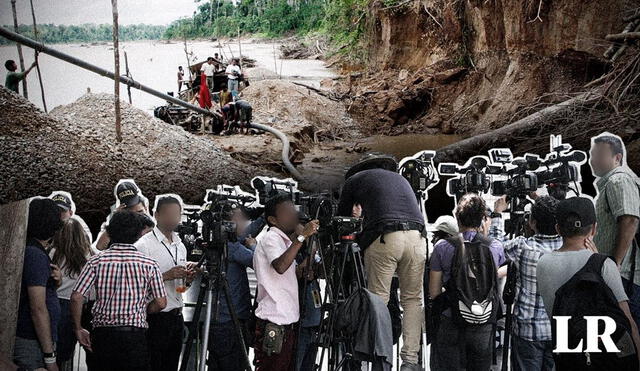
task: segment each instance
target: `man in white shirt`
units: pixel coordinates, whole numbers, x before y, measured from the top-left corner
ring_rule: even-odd
[[[299,224],[298,213],[289,195],[279,195],[267,200],[265,207],[265,216],[269,229],[259,241],[255,251],[253,263],[258,283],[257,288],[256,329],[255,358],[256,370],[261,371],[292,370],[294,365],[294,351],[296,340],[295,324],[299,319],[298,284],[295,269],[295,259],[304,241],[318,231],[318,220],[313,220],[305,225],[301,234],[291,238]],[[280,351],[266,352],[263,346],[273,349],[270,344],[281,343]],[[270,330],[264,331],[268,325]]]
[[[234,97],[237,95],[239,86],[239,78],[242,73],[240,68],[238,64],[238,59],[235,58],[231,60],[231,62],[226,68],[225,72],[228,78],[228,82],[227,86],[229,91],[231,92]]]
[[[182,314],[183,301],[182,294],[186,289],[186,281],[193,275],[193,271],[186,262],[187,251],[175,230],[181,220],[182,208],[182,201],[178,196],[170,195],[157,196],[154,214],[157,224],[153,231],[140,238],[135,244],[136,249],[156,261],[160,269],[167,294],[167,306],[160,312],[147,315],[148,327],[148,344],[152,370],[177,370],[181,351],[183,330],[184,324]]]
[[[212,57],[208,57],[207,62],[202,64],[201,69],[201,71],[205,73],[206,78],[206,82],[208,87],[210,91],[212,91],[214,87],[214,75],[217,68],[215,64],[214,63],[214,58]]]

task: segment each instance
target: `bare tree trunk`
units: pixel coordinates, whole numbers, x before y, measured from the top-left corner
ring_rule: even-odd
[[[115,111],[116,138],[118,142],[122,142],[121,123],[121,114],[119,94],[119,79],[120,75],[119,56],[119,41],[118,18],[117,0],[111,0],[112,5],[113,19],[113,32],[114,54],[114,62],[115,66],[114,70],[114,74],[116,78],[114,79]]]
[[[14,31],[19,34],[18,28],[18,24],[16,8],[16,0],[11,0],[12,9],[13,15],[14,27]],[[25,71],[25,67],[23,55],[21,45],[18,43],[16,43],[21,71]],[[28,99],[28,95],[27,82],[26,77],[22,80],[23,92],[24,97]]]
[[[39,52],[35,51],[34,55],[38,77],[40,87],[43,106],[45,113],[48,112],[47,107],[44,88],[40,68],[38,61],[38,53]],[[31,11],[33,22],[34,38],[37,42],[38,36],[37,25],[34,8],[33,4],[33,0],[30,0]]]

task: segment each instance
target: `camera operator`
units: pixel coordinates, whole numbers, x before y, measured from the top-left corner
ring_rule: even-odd
[[[402,370],[418,370],[418,356],[423,318],[422,311],[422,292],[424,268],[426,257],[426,245],[424,220],[413,190],[407,180],[396,172],[397,163],[390,157],[375,157],[370,155],[347,171],[338,208],[337,215],[348,216],[352,214],[355,205],[360,205],[363,217],[363,229],[358,238],[359,243],[364,249],[364,262],[369,290],[382,298],[385,304],[389,302],[392,279],[395,272],[398,274],[401,294],[401,304],[404,311],[403,325]]]
[[[122,210],[114,213],[107,228],[112,243],[108,250],[94,256],[87,261],[79,276],[71,297],[71,311],[76,335],[80,343],[94,353],[97,370],[151,370],[146,336],[147,322],[147,314],[161,311],[167,304],[167,296],[158,264],[152,259],[137,251],[133,245],[140,237],[145,227],[144,216],[134,212]],[[91,334],[81,325],[81,317],[84,298],[92,287],[96,287],[96,300],[92,309],[93,317]]]
[[[187,251],[178,234],[174,231],[181,221],[182,211],[182,202],[177,196],[169,195],[162,195],[156,197],[156,204],[153,212],[157,225],[151,232],[144,235],[134,244],[137,250],[155,261],[159,265],[167,295],[167,305],[162,311],[148,315],[147,320],[149,327],[147,335],[152,370],[160,370],[174,371],[178,368],[178,364],[181,351],[184,323],[182,313],[183,305],[182,292],[185,287],[185,280],[190,280],[195,271],[188,267],[186,261]]]
[[[265,215],[269,228],[257,245],[253,261],[258,283],[257,291],[256,326],[255,359],[256,371],[288,371],[294,368],[294,361],[296,337],[295,325],[299,319],[298,284],[295,269],[295,259],[304,241],[318,231],[318,220],[313,220],[305,225],[301,234],[291,238],[289,236],[294,234],[299,223],[298,213],[289,195],[277,195],[267,201],[265,207]]]
[[[246,238],[239,237],[238,241],[227,243],[228,254],[226,276],[228,280],[230,299],[240,323],[244,339],[248,339],[247,324],[251,308],[251,296],[247,271],[247,267],[253,268],[253,260],[256,242],[249,234]],[[218,314],[217,321],[211,323],[209,348],[208,369],[219,371],[236,371],[244,368],[244,353],[238,340],[234,325],[223,291],[219,293]],[[230,215],[230,221],[235,223],[237,236],[243,236],[246,232],[248,219],[242,208],[235,208]],[[215,289],[212,297],[218,297]]]
[[[624,159],[625,149],[622,141],[619,137],[604,133],[592,139],[590,163],[593,174],[598,178],[595,183],[597,190],[596,207],[598,230],[593,240],[600,252],[613,257],[620,270],[629,299],[629,305],[636,325],[640,323],[640,267],[637,236],[640,213],[640,179],[626,164]]]
[[[555,213],[558,202],[554,197],[548,196],[537,197],[531,208],[531,212],[528,224],[534,234],[530,237],[518,236],[511,240],[505,240],[504,221],[501,214],[508,208],[505,196],[495,201],[494,210],[492,214],[489,236],[502,241],[506,256],[515,263],[517,269],[516,292],[513,314],[515,318],[511,343],[511,369],[517,371],[540,370],[553,370],[554,365],[552,352],[553,348],[551,324],[545,310],[541,295],[538,293],[536,273],[538,262],[542,255],[559,249],[562,245],[562,238],[557,234]]]
[[[486,218],[486,202],[478,195],[471,192],[461,197],[455,211],[455,216],[459,226],[460,234],[453,238],[440,240],[434,247],[430,266],[429,293],[434,306],[433,315],[440,315],[437,332],[431,348],[431,370],[490,370],[492,361],[492,333],[496,315],[497,305],[497,268],[505,262],[503,246],[499,241],[485,237],[481,232],[482,226]],[[460,246],[454,246],[454,239],[464,239],[458,244],[464,244],[468,251],[476,251],[478,255],[482,253],[483,260],[478,260],[487,263],[474,268],[475,276],[483,286],[474,290],[478,292],[495,292],[493,297],[487,296],[492,300],[491,313],[474,324],[467,324],[459,306],[462,302],[459,291],[470,297],[469,284],[470,278],[461,278],[457,272],[466,272],[469,268],[468,259],[460,259],[455,252]],[[475,317],[473,310],[470,315]],[[495,264],[489,267],[485,264]]]
[[[109,245],[109,237],[107,232],[106,234],[106,227],[114,211],[126,210],[149,215],[148,208],[148,200],[143,195],[133,180],[126,179],[119,182],[116,186],[114,191],[117,201],[116,205],[112,206],[113,211],[108,217],[106,222],[102,225],[101,230],[94,243],[94,248],[98,250],[105,250]]]

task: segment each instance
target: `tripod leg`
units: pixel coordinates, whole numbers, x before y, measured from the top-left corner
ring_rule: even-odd
[[[207,361],[206,363],[207,357],[208,344],[209,338],[210,324],[212,316],[213,309],[214,309],[212,304],[213,300],[213,294],[211,285],[207,291],[207,312],[205,320],[203,340],[201,351],[199,369],[201,371],[206,371]]]
[[[226,276],[222,278],[222,285],[224,289],[224,294],[227,305],[233,321],[237,336],[243,353],[246,371],[252,371],[251,363],[250,363],[244,338],[239,320],[236,313],[232,302],[230,298],[229,288]]]
[[[203,279],[199,289],[198,297],[191,325],[189,328],[189,333],[182,356],[180,367],[180,371],[186,371],[189,362],[192,345],[198,330],[200,316],[203,305],[205,295],[207,291],[208,281]]]

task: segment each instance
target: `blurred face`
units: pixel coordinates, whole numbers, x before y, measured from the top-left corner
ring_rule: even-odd
[[[73,214],[71,210],[66,210],[62,209],[61,214],[61,219],[62,221],[66,221],[70,219],[72,215]]]
[[[164,231],[174,231],[181,221],[182,212],[181,205],[172,203],[162,205],[155,215],[156,223],[157,221],[158,228]]]
[[[271,224],[277,227],[287,234],[293,233],[296,229],[299,223],[298,213],[293,202],[289,201],[278,204],[276,210],[276,215],[268,217]]]
[[[614,155],[614,154],[609,144],[605,143],[596,143],[592,145],[590,152],[590,162],[594,175],[601,177],[607,174],[608,172],[621,165],[621,154]]]
[[[237,235],[241,235],[244,231],[246,228],[248,220],[244,213],[241,209],[237,208],[232,212],[231,219],[231,220],[236,226],[236,233]]]
[[[17,66],[18,67],[16,63],[14,61],[12,65],[11,64],[9,70],[12,71],[13,71],[17,70]]]
[[[146,211],[145,207],[143,202],[139,202],[139,203],[130,207],[127,207],[127,210],[139,213],[145,213]]]

